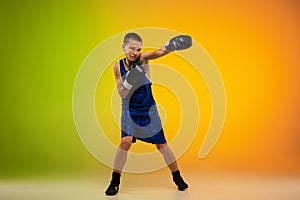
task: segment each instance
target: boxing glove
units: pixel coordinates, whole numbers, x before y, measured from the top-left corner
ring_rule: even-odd
[[[145,74],[146,73],[144,67],[143,67],[135,62],[135,63],[132,64],[129,71],[127,73],[124,81],[123,82],[123,87],[128,90],[131,90],[132,88]]]
[[[178,35],[170,40],[170,41],[166,43],[165,47],[167,51],[172,52],[176,50],[181,50],[186,49],[192,46],[192,38],[190,36],[186,35]]]

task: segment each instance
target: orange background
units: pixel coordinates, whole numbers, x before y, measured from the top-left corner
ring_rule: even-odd
[[[295,1],[228,1],[224,2],[218,1],[186,1],[180,5],[170,1],[153,1],[143,3],[144,10],[139,4],[125,4],[119,7],[115,2],[107,6],[107,10],[113,10],[113,14],[110,19],[112,27],[105,26],[105,30],[115,33],[133,28],[151,26],[168,28],[189,34],[205,48],[216,64],[224,81],[227,99],[227,114],[224,128],[219,141],[209,156],[202,160],[196,159],[205,133],[205,127],[200,130],[198,136],[189,150],[179,161],[182,165],[191,168],[204,169],[283,172],[299,172],[300,161],[299,156],[300,151],[299,144],[299,127],[298,123],[299,113],[299,82],[297,78],[299,74],[299,61],[297,55],[299,51],[299,3]],[[157,93],[156,98],[158,102],[165,100]]]

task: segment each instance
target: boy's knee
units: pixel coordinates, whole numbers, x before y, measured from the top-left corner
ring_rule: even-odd
[[[120,148],[124,150],[129,150],[132,144],[132,137],[126,137],[122,138],[120,145]]]
[[[159,150],[168,145],[166,144],[156,144],[156,148]]]

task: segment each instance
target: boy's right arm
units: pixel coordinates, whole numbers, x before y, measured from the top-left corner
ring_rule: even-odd
[[[122,83],[122,81],[119,68],[118,63],[115,63],[113,67],[114,75],[116,80],[116,84],[118,92],[121,98],[126,98],[127,94],[128,96],[129,90],[125,89]]]

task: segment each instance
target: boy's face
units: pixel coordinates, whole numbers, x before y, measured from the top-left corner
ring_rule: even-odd
[[[136,60],[139,56],[141,52],[142,44],[141,42],[131,39],[130,40],[129,38],[128,43],[122,45],[122,47],[127,59],[132,62],[136,61]]]

